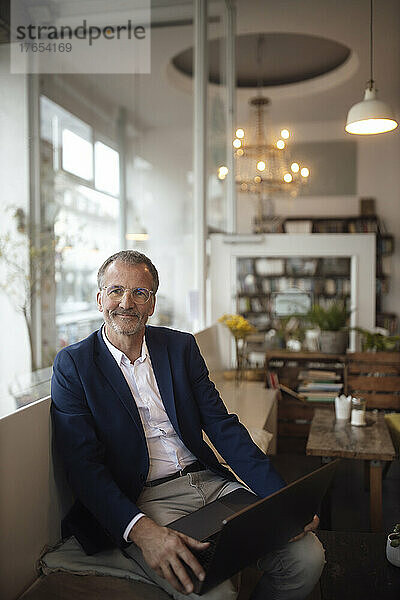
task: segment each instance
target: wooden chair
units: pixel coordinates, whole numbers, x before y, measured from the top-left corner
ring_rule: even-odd
[[[346,367],[345,382],[347,393],[357,397],[364,398],[367,402],[367,409],[388,409],[396,411],[400,411],[400,352],[363,352],[349,354]],[[387,462],[383,470],[382,476],[385,478],[392,462]],[[390,421],[389,429],[393,438],[392,427],[392,421]],[[397,456],[399,451],[397,447]]]
[[[345,383],[347,393],[357,397],[364,398],[367,402],[367,409],[388,409],[400,411],[400,352],[379,352],[375,353],[363,352],[349,353],[346,368],[346,378]]]

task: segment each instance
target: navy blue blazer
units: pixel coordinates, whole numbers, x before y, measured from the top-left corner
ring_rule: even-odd
[[[63,535],[74,535],[89,554],[109,547],[124,545],[123,534],[128,523],[140,511],[135,503],[145,483],[149,467],[148,449],[138,410],[128,385],[119,367],[106,346],[100,329],[81,341],[61,350],[55,358],[51,388],[52,400],[51,408],[56,446],[65,467],[68,479],[77,501],[63,522]],[[146,326],[145,338],[162,400],[171,423],[181,440],[203,465],[230,480],[235,479],[231,472],[221,466],[212,450],[203,440],[202,431],[206,433],[225,460],[257,495],[264,497],[285,485],[266,456],[252,441],[245,427],[240,424],[236,415],[228,413],[210,377],[193,335],[161,327]]]

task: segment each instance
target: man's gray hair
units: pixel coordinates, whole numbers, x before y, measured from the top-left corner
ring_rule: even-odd
[[[117,261],[132,265],[145,264],[149,270],[153,280],[153,292],[156,293],[159,285],[159,279],[157,269],[149,258],[145,255],[135,250],[122,250],[112,255],[104,261],[98,271],[97,278],[98,287],[100,290],[103,286],[103,281],[105,273],[109,265]]]

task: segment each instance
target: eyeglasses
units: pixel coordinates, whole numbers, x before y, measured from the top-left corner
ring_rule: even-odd
[[[110,285],[101,288],[102,290],[106,290],[107,295],[110,299],[115,300],[121,300],[124,296],[127,291],[131,292],[134,302],[139,305],[142,305],[148,302],[151,296],[154,295],[154,292],[145,288],[128,288],[121,286]]]

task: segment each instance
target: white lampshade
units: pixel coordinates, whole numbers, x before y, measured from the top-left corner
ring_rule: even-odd
[[[348,133],[355,134],[368,135],[382,133],[391,131],[397,127],[398,125],[389,106],[376,98],[376,88],[366,88],[364,100],[356,104],[349,110],[345,129]]]

